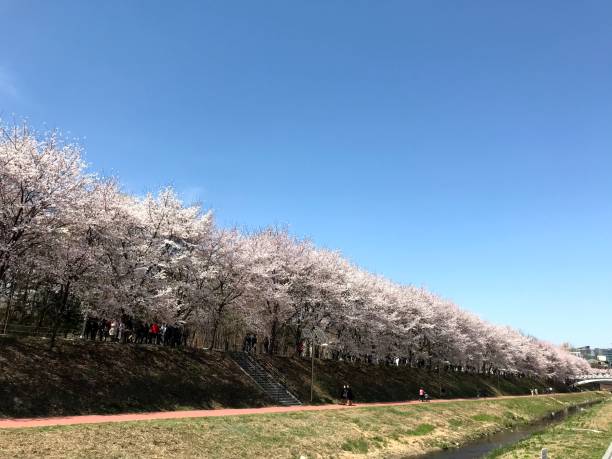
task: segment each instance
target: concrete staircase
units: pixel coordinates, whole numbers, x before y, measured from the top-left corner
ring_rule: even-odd
[[[278,374],[274,374],[275,370],[271,368],[266,368],[251,355],[245,352],[234,352],[230,354],[232,358],[240,367],[260,388],[264,392],[273,400],[281,405],[289,406],[300,405],[302,404],[285,386],[280,380],[283,378]]]

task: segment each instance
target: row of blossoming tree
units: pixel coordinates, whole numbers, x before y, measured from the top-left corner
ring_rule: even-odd
[[[211,348],[226,348],[248,332],[265,337],[269,351],[282,353],[294,348],[314,328],[324,331],[327,346],[335,355],[347,358],[400,357],[408,365],[482,372],[514,372],[562,379],[589,370],[585,362],[552,345],[524,335],[508,327],[492,325],[421,288],[398,284],[359,268],[334,251],[322,249],[278,229],[267,229],[249,234],[215,227],[212,215],[196,206],[184,206],[172,189],[164,189],[157,194],[139,197],[124,193],[114,180],[100,178],[86,169],[79,146],[64,142],[56,134],[37,135],[24,126],[2,126],[0,145],[0,302],[4,318],[56,327],[76,316],[116,317],[125,313],[138,320],[182,324],[190,331],[192,342]]]

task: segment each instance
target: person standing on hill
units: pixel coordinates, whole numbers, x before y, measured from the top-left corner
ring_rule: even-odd
[[[101,319],[99,325],[99,340],[102,341],[106,341],[108,336],[108,332],[110,327],[108,321],[104,319]]]
[[[116,340],[117,335],[118,331],[118,324],[116,320],[113,320],[111,323],[110,330],[109,328],[108,335],[110,336],[111,342],[115,342]]]
[[[159,344],[158,341],[159,328],[158,324],[154,322],[155,323],[152,323],[149,330],[150,338],[149,342],[152,344]]]
[[[81,337],[81,339],[85,339],[90,335],[91,331],[92,323],[93,323],[93,319],[89,317],[87,317],[85,321],[85,326],[83,334]]]
[[[254,334],[253,333],[249,333],[246,338],[246,351],[247,353],[251,353],[255,348],[256,338]]]
[[[95,341],[96,339],[97,333],[98,335],[99,322],[96,318],[92,319],[90,331],[90,335],[89,337],[91,341]]]
[[[120,321],[118,325],[117,334],[117,341],[123,343],[125,342],[125,323],[122,321]]]
[[[425,390],[421,387],[419,390],[419,400],[422,402],[424,402],[425,398]]]
[[[271,353],[270,350],[270,341],[268,337],[269,336],[265,336],[263,344],[263,347],[264,351],[266,354]]]

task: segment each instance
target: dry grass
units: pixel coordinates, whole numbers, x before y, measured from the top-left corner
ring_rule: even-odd
[[[605,397],[597,393],[582,393],[547,397],[471,401],[391,407],[373,407],[350,410],[307,412],[229,417],[59,427],[0,431],[0,457],[98,458],[169,457],[251,458],[346,457],[369,457],[408,456],[438,448],[456,445],[511,425],[536,419],[564,405],[584,402],[589,399]]]

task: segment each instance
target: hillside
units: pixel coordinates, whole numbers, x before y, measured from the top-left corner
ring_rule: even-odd
[[[228,356],[222,353],[208,353],[199,350],[170,348],[158,346],[135,346],[101,343],[60,341],[57,351],[49,351],[47,343],[38,339],[20,340],[0,338],[0,367],[4,368],[0,376],[0,416],[7,417],[39,416],[127,412],[199,408],[240,407],[263,406],[270,403],[251,381]]]
[[[314,403],[331,402],[338,399],[341,386],[345,383],[351,384],[357,401],[368,402],[381,402],[417,399],[419,387],[423,387],[433,398],[469,398],[478,396],[513,395],[528,395],[531,388],[537,388],[542,394],[552,383],[531,378],[500,378],[489,376],[461,373],[452,373],[431,371],[403,366],[369,365],[360,365],[330,360],[317,360],[315,362],[315,384]],[[310,359],[300,359],[265,356],[258,357],[266,360],[286,376],[289,388],[303,401],[310,400],[310,383],[311,363]],[[568,391],[564,385],[552,384],[556,392]]]
[[[190,409],[211,409],[225,407],[255,407],[268,405],[272,403],[225,353],[199,350],[84,342],[60,341],[56,350],[49,352],[46,340],[0,338],[0,366],[4,369],[0,375],[0,417],[20,417]],[[434,397],[475,397],[478,391],[483,395],[506,394],[528,394],[531,387],[545,388],[545,383],[524,378],[508,380],[496,378],[462,374],[442,374],[404,367],[365,365],[358,365],[342,362],[317,360],[315,367],[316,378],[315,403],[334,402],[344,381],[351,384],[358,402],[391,401],[414,399],[421,385]],[[308,402],[310,397],[310,360],[261,356],[285,374],[290,387],[302,401]]]

